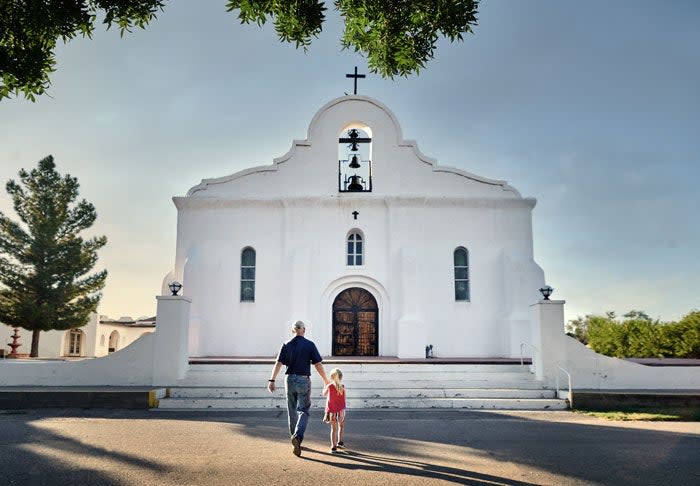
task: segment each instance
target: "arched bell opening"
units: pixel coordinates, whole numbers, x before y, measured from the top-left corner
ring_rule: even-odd
[[[353,124],[345,128],[341,133],[338,141],[339,171],[339,192],[371,192],[372,188],[371,153],[372,146],[371,128]]]

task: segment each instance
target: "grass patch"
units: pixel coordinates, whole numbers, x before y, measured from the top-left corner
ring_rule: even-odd
[[[575,412],[608,420],[615,421],[700,421],[700,407],[621,407],[617,409],[602,410],[584,409],[576,409]]]

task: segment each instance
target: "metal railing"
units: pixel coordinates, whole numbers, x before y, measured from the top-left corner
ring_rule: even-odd
[[[572,382],[572,378],[570,373],[565,369],[561,366],[557,365],[558,370],[562,371],[567,375],[568,379],[568,390],[567,399],[569,402],[569,407],[573,410],[573,405]],[[559,398],[560,390],[560,386],[559,379],[560,373],[556,373],[556,388],[557,398]]]
[[[539,349],[533,345],[528,343],[522,342],[520,344],[520,363],[522,367],[524,364],[524,359],[523,346],[527,346],[533,350],[531,361],[530,370],[533,374],[536,370],[535,359],[535,353],[539,353]]]

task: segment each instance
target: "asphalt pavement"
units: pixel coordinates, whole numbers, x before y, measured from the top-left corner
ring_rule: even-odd
[[[524,485],[700,485],[700,423],[680,422],[612,422],[567,412],[383,411],[348,411],[345,453],[331,455],[327,425],[322,423],[320,410],[313,410],[301,457],[293,456],[284,411],[248,412],[235,411],[189,412],[48,409],[20,411],[0,411],[0,483],[6,485],[262,485],[292,484],[333,485],[411,484]]]

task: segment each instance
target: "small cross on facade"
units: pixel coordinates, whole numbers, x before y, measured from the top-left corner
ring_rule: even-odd
[[[354,78],[354,93],[356,96],[357,92],[357,79],[360,78],[365,78],[366,76],[367,75],[357,73],[357,66],[355,66],[354,70],[354,74],[346,74],[346,78]]]
[[[354,220],[357,220],[357,218],[359,214],[359,212],[357,211],[353,211],[352,214],[354,218]]]

